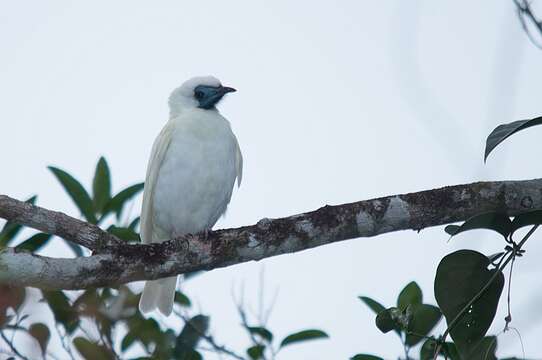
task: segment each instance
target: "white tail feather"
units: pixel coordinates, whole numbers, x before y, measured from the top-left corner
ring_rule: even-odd
[[[177,281],[177,276],[146,282],[139,303],[139,308],[142,313],[147,313],[157,309],[165,316],[169,316],[172,312]]]

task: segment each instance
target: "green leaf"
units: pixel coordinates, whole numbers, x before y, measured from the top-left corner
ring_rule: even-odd
[[[420,360],[433,360],[436,349],[438,344],[435,339],[427,339],[422,346],[420,350]],[[454,344],[450,342],[445,342],[441,348],[439,354],[450,360],[464,360],[460,356]]]
[[[259,360],[263,358],[263,354],[265,350],[265,346],[261,345],[256,345],[247,349],[247,353],[252,360]]]
[[[106,230],[110,233],[125,241],[140,242],[140,238],[138,234],[131,229],[130,228],[120,227],[114,226],[116,225],[112,225]]]
[[[358,354],[350,358],[350,360],[385,360],[382,358],[377,356],[366,354]]]
[[[22,243],[16,246],[17,251],[18,250],[24,250],[32,252],[36,252],[37,251],[45,245],[51,239],[52,235],[44,233],[37,233],[26,240]]]
[[[174,302],[180,305],[185,307],[189,307],[191,306],[191,302],[189,298],[183,293],[179,291],[176,291],[175,293]]]
[[[137,217],[133,220],[132,221],[129,225],[128,228],[129,228],[134,231],[136,231],[137,224],[138,226],[140,222],[140,218],[139,216]]]
[[[22,229],[22,225],[13,222],[7,221],[0,232],[0,248],[7,247],[10,243]],[[27,203],[34,204],[37,198],[36,194],[25,201]]]
[[[378,302],[374,300],[371,298],[363,296],[359,296],[359,299],[363,302],[376,314],[377,314],[385,310],[386,310],[386,308]]]
[[[246,328],[251,334],[255,334],[257,335],[269,343],[271,343],[273,339],[273,335],[269,330],[264,327],[250,327],[250,326]]]
[[[103,214],[106,214],[110,212],[115,212],[117,217],[120,218],[125,203],[139,193],[144,188],[144,183],[138,183],[127,188],[123,190],[116,194],[113,198],[109,200],[103,211]]]
[[[422,336],[427,336],[440,320],[442,315],[438,307],[426,304],[411,304],[412,316],[407,329],[410,333],[406,335],[405,343],[409,346],[414,346],[425,338]]]
[[[532,119],[515,121],[511,123],[505,124],[500,125],[493,130],[488,137],[486,141],[486,145],[484,157],[484,161],[486,161],[488,156],[496,146],[512,135],[520,131],[528,128],[534,126],[542,124],[542,117]]]
[[[422,291],[416,282],[413,281],[406,285],[400,293],[397,300],[397,307],[402,310],[406,309],[407,305],[415,305],[422,304],[423,296]]]
[[[404,328],[408,325],[409,320],[407,316],[399,309],[395,307],[391,307],[379,313],[376,317],[375,322],[377,327],[381,332],[386,333],[392,330],[394,330],[399,333]]]
[[[86,339],[82,337],[78,337],[73,340],[73,344],[77,350],[81,355],[84,359],[89,360],[101,359],[106,360],[110,359],[112,360],[116,358],[105,346],[97,344]]]
[[[77,313],[70,304],[69,300],[63,291],[51,291],[41,290],[43,297],[49,306],[52,312],[56,321],[57,322],[62,324],[68,334],[72,334],[79,326],[79,318]]]
[[[124,336],[122,341],[121,344],[121,351],[123,352],[127,350],[135,341],[137,339],[137,335],[132,331],[128,331],[128,333]]]
[[[45,354],[50,337],[50,332],[48,328],[45,324],[41,323],[34,323],[29,327],[28,332],[29,334],[37,340],[42,351],[42,354]]]
[[[513,233],[520,228],[527,226],[542,224],[542,210],[534,210],[517,215],[512,222],[511,233]]]
[[[177,358],[182,356],[191,350],[195,349],[202,336],[206,334],[209,328],[210,317],[203,315],[196,315],[189,320],[185,325],[176,340],[174,354]]]
[[[324,332],[320,330],[314,329],[305,330],[286,336],[281,342],[280,347],[283,347],[292,344],[304,341],[328,338],[330,337]]]
[[[97,223],[93,203],[89,195],[82,185],[74,178],[71,175],[64,171],[55,167],[49,166],[48,169],[52,171],[55,176],[67,192],[88,222],[95,224]]]
[[[449,325],[467,305],[495,275],[495,278],[491,284],[460,318],[451,329],[450,333],[459,351],[464,357],[468,358],[480,343],[493,321],[504,284],[504,275],[497,269],[488,270],[491,261],[483,254],[470,250],[459,250],[444,257],[438,266],[434,286],[436,300]]]
[[[501,234],[505,239],[510,233],[512,229],[512,223],[506,214],[495,212],[490,212],[474,216],[473,216],[460,226],[454,225],[445,226],[445,231],[452,236],[453,236],[465,231],[477,229],[487,229],[495,231]]]
[[[110,171],[107,162],[104,157],[100,157],[100,158],[97,164],[93,181],[93,198],[94,208],[98,213],[102,213],[106,204],[108,203],[111,198],[111,186]]]
[[[82,247],[79,245],[71,242],[67,240],[63,239],[65,243],[73,252],[77,257],[81,257],[84,255]]]

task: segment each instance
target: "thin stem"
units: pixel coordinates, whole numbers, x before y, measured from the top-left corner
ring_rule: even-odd
[[[5,332],[0,331],[0,335],[1,337],[6,343],[10,348],[13,353],[20,358],[24,360],[29,360],[29,359],[20,353],[13,344],[6,336],[4,333]]]

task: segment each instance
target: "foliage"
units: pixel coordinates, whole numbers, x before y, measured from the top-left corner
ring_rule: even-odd
[[[16,334],[24,334],[36,342],[36,350],[45,358],[122,359],[171,359],[194,360],[203,359],[202,348],[238,359],[272,359],[284,348],[306,341],[327,338],[327,333],[317,329],[307,329],[287,335],[278,344],[274,344],[274,335],[262,322],[249,326],[246,314],[239,308],[244,328],[250,336],[250,342],[245,351],[246,355],[240,355],[224,346],[217,344],[209,332],[211,317],[192,311],[192,302],[187,294],[177,291],[175,295],[175,312],[176,322],[185,324],[179,332],[164,327],[153,318],[146,318],[139,313],[138,306],[140,294],[134,293],[130,287],[89,289],[76,292],[40,290],[41,302],[46,303],[55,321],[54,327],[41,322],[31,322],[25,301],[28,290],[0,284],[0,335],[5,345],[9,346],[11,356],[23,359],[29,358],[26,352],[19,351],[13,339]],[[76,178],[64,170],[54,167],[49,168],[83,216],[90,223],[97,224],[128,243],[140,241],[138,231],[139,217],[131,218],[129,214],[124,214],[124,209],[131,208],[130,202],[143,190],[143,183],[132,185],[112,195],[111,188],[111,171],[105,158],[101,157],[98,161],[92,183],[92,192],[88,192]],[[14,246],[21,251],[39,252],[50,242],[61,240],[45,233],[37,233],[24,240],[17,239],[23,226],[8,221],[0,232],[0,248]],[[64,349],[65,355],[53,354],[48,348],[52,337],[58,337]],[[77,257],[83,255],[82,247],[66,241]],[[38,197],[34,196],[26,200],[33,205]],[[185,281],[198,274],[185,274]]]

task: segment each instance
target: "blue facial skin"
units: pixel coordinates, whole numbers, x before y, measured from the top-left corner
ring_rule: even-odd
[[[230,87],[220,86],[216,87],[204,85],[198,85],[194,90],[194,95],[195,99],[199,102],[199,108],[206,109],[213,109],[217,103],[221,100],[224,95],[230,92],[235,92],[236,90]]]

